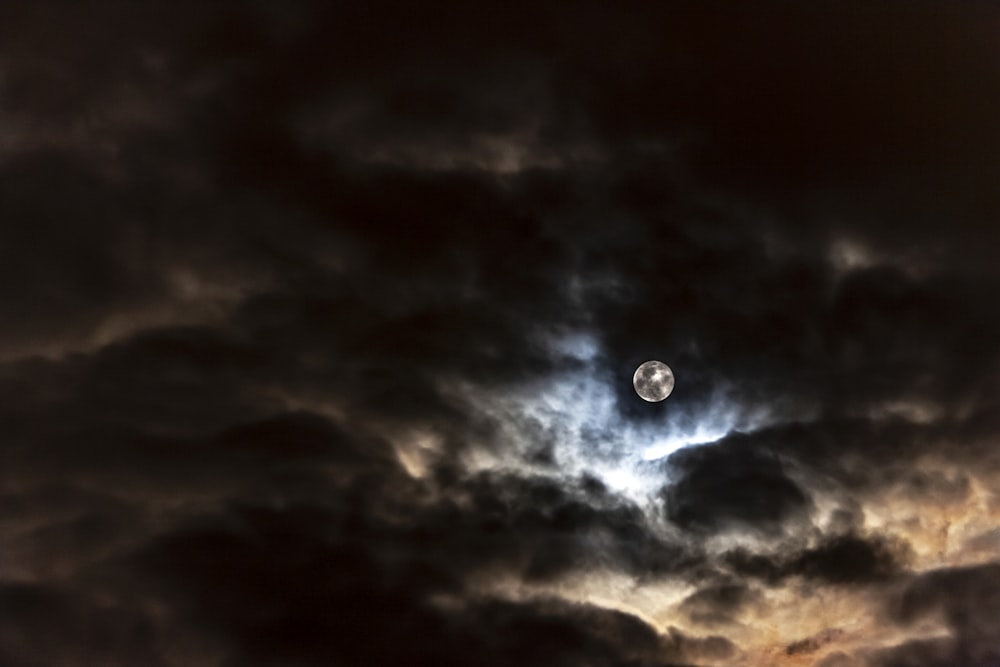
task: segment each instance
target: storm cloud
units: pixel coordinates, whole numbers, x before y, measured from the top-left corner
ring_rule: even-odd
[[[998,659],[1000,317],[998,311],[1000,86],[993,5],[982,2],[681,3],[434,3],[129,3],[96,1],[0,7],[0,647],[0,663],[13,667],[99,665],[597,665],[643,667],[738,665],[894,666],[993,665]],[[652,358],[671,365],[677,386],[663,403],[644,403],[630,385],[635,366]]]

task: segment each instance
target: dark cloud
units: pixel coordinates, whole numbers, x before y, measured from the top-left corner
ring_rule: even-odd
[[[886,581],[903,573],[911,555],[911,550],[905,542],[878,537],[868,539],[851,534],[827,538],[821,543],[798,552],[783,553],[777,557],[752,553],[742,548],[727,552],[722,559],[736,574],[760,579],[773,585],[790,577],[800,577],[819,584],[842,585],[863,585]]]
[[[607,5],[551,2],[528,8],[449,2],[427,9],[382,2],[346,7],[316,2],[128,3],[100,1],[0,7],[0,393],[0,616],[0,661],[5,665],[567,664],[708,665],[814,660],[818,665],[991,665],[998,659],[995,533],[1000,327],[994,303],[1000,85],[991,30],[998,10],[987,2],[766,3],[750,9],[717,2]],[[659,405],[637,401],[629,381],[638,362],[663,358],[677,375],[676,392]],[[783,605],[811,609],[821,597],[831,618],[803,617],[772,632]],[[696,442],[660,462],[638,462],[647,447]],[[879,610],[879,628],[839,635]],[[920,636],[937,619],[951,636]]]
[[[677,469],[677,480],[664,489],[664,498],[670,519],[685,529],[713,531],[735,526],[773,532],[790,519],[804,514],[809,502],[807,495],[785,474],[781,462],[773,455],[730,442],[681,451],[670,458],[670,464]]]
[[[171,620],[181,618],[198,630],[192,641],[220,650],[226,664],[298,664],[385,661],[395,664],[464,664],[471,649],[487,664],[578,664],[581,659],[609,665],[670,665],[705,658],[725,658],[735,650],[723,637],[695,638],[673,629],[664,636],[633,615],[552,598],[518,602],[474,596],[461,599],[462,585],[448,559],[429,550],[421,554],[421,543],[441,539],[425,526],[419,540],[392,541],[382,526],[346,507],[336,511],[300,505],[277,510],[256,506],[231,507],[225,514],[204,518],[159,537],[123,564],[142,581],[142,599],[161,610],[154,616],[133,600],[107,604],[98,593],[51,591],[32,585],[9,586],[3,591],[8,665],[34,664],[31,659],[79,664],[94,660],[123,664],[184,658],[179,649],[166,645],[172,635]],[[38,642],[29,631],[45,618],[74,627],[73,655]]]
[[[874,663],[881,666],[902,667],[909,665],[922,667],[927,666],[933,667],[940,665],[954,664],[956,657],[950,641],[938,639],[918,639],[907,642],[884,651],[874,657]],[[978,663],[965,662],[961,664],[970,664],[977,665]]]
[[[815,652],[825,645],[835,641],[843,636],[844,632],[839,629],[834,628],[825,630],[817,635],[793,642],[786,647],[786,654],[792,655]]]
[[[911,624],[922,618],[938,615],[952,632],[949,640],[936,642],[929,653],[933,657],[920,664],[953,664],[988,665],[996,662],[1000,655],[995,636],[996,619],[1000,613],[1000,589],[998,585],[1000,569],[995,563],[977,566],[939,569],[916,577],[896,596],[888,601],[888,612],[893,620],[902,624]],[[884,664],[895,665],[914,664],[921,644],[903,645],[886,655]]]
[[[94,596],[61,587],[36,586],[25,584],[5,584],[0,590],[0,613],[4,628],[1,632],[0,654],[5,664],[24,666],[51,664],[94,664],[121,665],[140,664],[165,665],[150,645],[156,634],[153,619],[128,607],[104,603]],[[41,630],[47,627],[61,628],[59,641],[54,641]]]
[[[527,579],[548,578],[575,568],[589,569],[614,568],[641,577],[677,576],[696,569],[703,556],[689,546],[669,540],[655,533],[640,508],[611,493],[595,480],[582,480],[579,491],[561,481],[482,475],[443,489],[441,494],[452,500],[417,524],[411,539],[440,550],[440,557],[457,564],[467,558],[475,562],[519,567]]]
[[[93,327],[108,311],[154,297],[162,286],[162,275],[152,267],[130,266],[128,239],[119,225],[121,218],[128,215],[126,206],[103,180],[80,165],[56,155],[32,155],[3,165],[2,195],[5,223],[3,234],[3,317],[12,324],[5,328],[4,342],[17,345],[31,339],[47,338],[68,330],[77,335]],[[66,219],[76,220],[78,224],[66,226]],[[54,191],[60,193],[58,197],[44,195]]]
[[[801,554],[791,564],[788,572],[837,584],[883,580],[896,573],[904,566],[907,553],[906,545],[895,544],[888,540],[867,540],[852,536],[836,537]]]
[[[726,625],[736,623],[736,618],[748,608],[759,602],[761,597],[759,591],[741,582],[725,582],[701,588],[684,599],[681,606],[692,622],[707,626]]]
[[[699,564],[696,551],[656,534],[641,509],[591,477],[572,482],[513,474],[468,474],[445,465],[420,484],[405,474],[388,443],[347,419],[342,426],[315,413],[274,411],[260,405],[250,391],[267,377],[268,356],[260,346],[197,327],[143,333],[90,354],[61,361],[29,360],[7,367],[6,386],[19,397],[5,407],[6,457],[20,476],[7,479],[6,523],[15,529],[6,558],[10,572],[29,582],[54,578],[73,584],[20,583],[10,591],[9,663],[99,661],[129,663],[183,660],[186,652],[165,648],[175,635],[237,664],[351,660],[458,665],[468,649],[492,651],[491,632],[524,631],[497,648],[497,663],[575,661],[579,651],[603,655],[603,664],[664,664],[732,650],[722,637],[703,643],[677,633],[666,639],[637,619],[556,601],[537,610],[531,605],[466,597],[466,586],[478,577],[506,573],[537,582],[596,568],[642,577],[679,576]],[[82,648],[70,658],[27,639],[40,618],[50,616],[80,629]],[[649,638],[637,649],[631,637],[617,638],[615,625]],[[37,415],[59,410],[65,419],[44,424]],[[464,611],[457,615],[440,597],[456,596]],[[579,640],[601,630],[611,622],[609,638]],[[157,605],[167,617],[150,617],[149,604]],[[130,619],[127,627],[112,627],[120,615]],[[121,587],[125,571],[131,590]]]

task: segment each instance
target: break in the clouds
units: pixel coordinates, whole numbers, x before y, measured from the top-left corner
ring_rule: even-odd
[[[550,2],[520,8],[495,4],[95,2],[38,3],[0,8],[0,664],[7,666],[568,665],[649,666],[986,667],[1000,661],[1000,498],[1000,322],[996,310],[1000,151],[1000,73],[993,31],[1000,14],[989,2],[649,3],[627,6]],[[668,400],[649,404],[634,394],[632,372],[648,358],[667,361],[677,381]]]

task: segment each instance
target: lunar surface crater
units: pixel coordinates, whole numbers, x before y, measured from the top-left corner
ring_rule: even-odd
[[[658,402],[667,398],[673,390],[675,382],[674,375],[670,367],[661,361],[651,360],[643,363],[636,369],[633,378],[633,383],[636,393],[647,402]]]

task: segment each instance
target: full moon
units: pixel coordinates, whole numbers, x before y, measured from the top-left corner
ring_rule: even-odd
[[[672,370],[663,362],[653,360],[642,363],[636,370],[633,377],[633,383],[636,393],[647,402],[658,402],[667,398],[673,390],[675,381]]]

